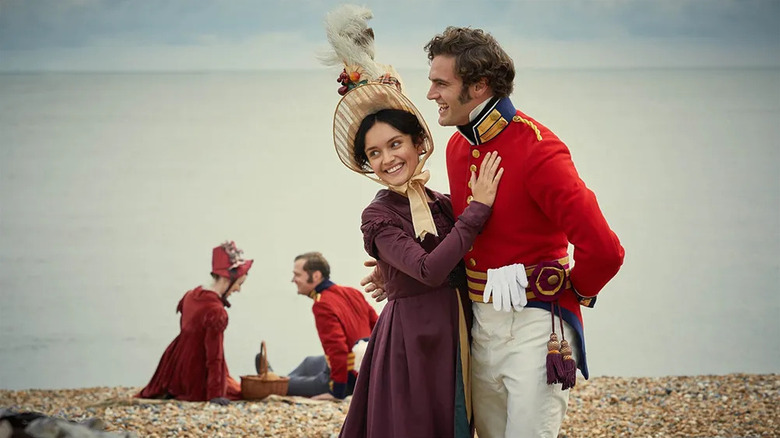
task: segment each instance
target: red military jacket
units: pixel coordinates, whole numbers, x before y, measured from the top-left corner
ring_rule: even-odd
[[[571,284],[582,297],[595,297],[620,268],[625,253],[617,237],[608,225],[598,205],[595,195],[580,178],[571,159],[569,149],[551,131],[514,107],[508,98],[493,99],[471,124],[459,127],[448,143],[446,157],[453,209],[456,216],[461,214],[470,200],[471,190],[468,186],[471,170],[477,171],[486,153],[498,151],[504,171],[493,207],[493,212],[472,247],[464,256],[469,276],[485,273],[489,269],[517,263],[529,266],[566,257],[569,243],[573,245],[574,266],[570,273]],[[582,336],[582,319],[577,295],[571,287],[560,297],[560,304],[575,316],[576,320],[569,321]],[[469,286],[471,298],[481,302],[482,290]]]
[[[314,314],[316,326],[331,373],[331,393],[338,398],[344,398],[348,393],[348,383],[354,384],[355,375],[354,368],[354,356],[352,349],[356,342],[364,338],[368,338],[376,323],[378,316],[373,307],[367,302],[362,293],[353,288],[338,285],[326,279],[316,287],[315,301],[312,308]]]

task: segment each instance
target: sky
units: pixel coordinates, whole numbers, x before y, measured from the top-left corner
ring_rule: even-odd
[[[377,60],[401,68],[428,68],[423,45],[448,25],[480,27],[493,34],[521,68],[755,67],[780,67],[780,0],[565,0],[489,0],[387,0],[354,3],[371,8],[375,17],[370,22],[376,33]],[[275,70],[320,68],[317,55],[328,48],[322,21],[326,13],[342,2],[313,0],[0,0],[0,72],[49,71],[168,71]]]

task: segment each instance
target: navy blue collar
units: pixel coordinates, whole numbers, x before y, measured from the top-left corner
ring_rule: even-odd
[[[457,126],[460,133],[473,145],[479,145],[488,142],[500,133],[506,127],[516,114],[516,109],[508,97],[502,98],[493,97],[475,119],[466,125]]]
[[[336,284],[329,280],[324,280],[314,288],[317,293],[322,293],[324,290],[329,288],[334,285]]]

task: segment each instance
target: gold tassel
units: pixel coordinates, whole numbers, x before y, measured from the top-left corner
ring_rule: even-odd
[[[562,389],[565,390],[574,387],[576,383],[576,362],[573,357],[573,351],[567,340],[563,339],[561,342],[561,347],[560,352],[563,360]]]
[[[560,343],[558,340],[557,334],[553,332],[550,336],[550,339],[547,344],[548,350],[546,358],[547,382],[549,384],[561,383],[560,377],[563,375],[563,362],[560,350]]]

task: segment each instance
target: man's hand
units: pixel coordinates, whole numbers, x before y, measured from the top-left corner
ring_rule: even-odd
[[[323,393],[311,397],[312,400],[328,400],[333,401],[338,400],[332,394],[328,393]]]
[[[372,259],[364,262],[364,266],[374,268],[371,273],[360,281],[361,286],[364,286],[364,291],[367,293],[371,293],[371,297],[375,299],[375,301],[380,302],[386,299],[387,295],[384,289],[384,277],[376,261]]]

